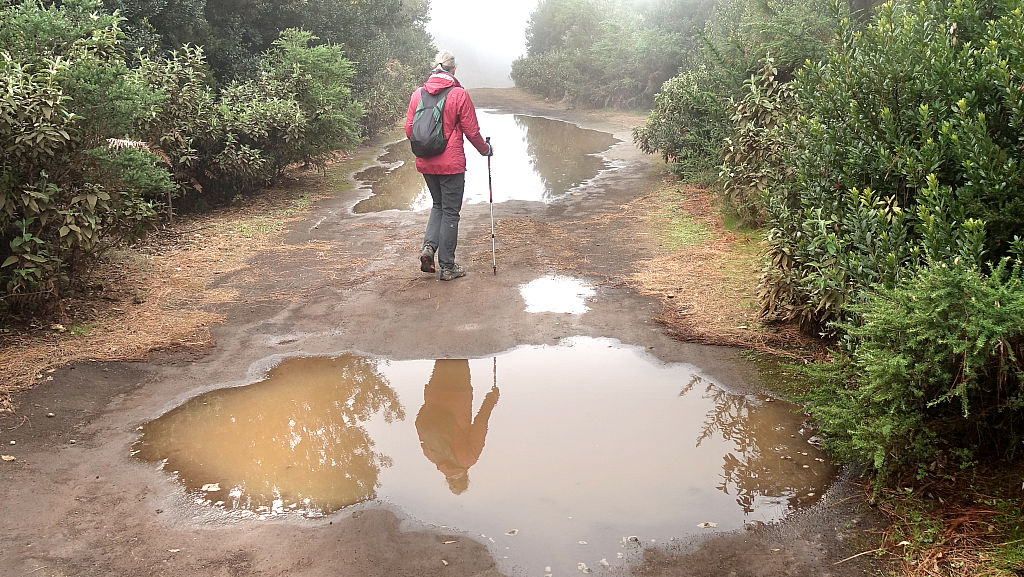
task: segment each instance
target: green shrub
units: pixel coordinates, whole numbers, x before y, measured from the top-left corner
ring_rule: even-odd
[[[878,9],[876,22],[860,32],[845,24],[840,43],[822,63],[811,63],[797,75],[793,87],[800,110],[787,132],[785,161],[794,172],[789,182],[773,187],[768,202],[770,254],[761,290],[763,311],[769,317],[800,321],[808,331],[832,333],[830,322],[848,317],[846,306],[859,291],[879,284],[889,287],[924,262],[925,257],[997,261],[1016,236],[1024,234],[1024,178],[1021,142],[1024,126],[1024,62],[1021,0],[961,0],[951,3],[929,0],[922,2],[892,2]]]
[[[527,54],[513,62],[511,75],[517,86],[548,98],[563,100],[569,104],[596,107],[633,108],[650,105],[660,86],[677,71],[697,29],[702,26],[712,2],[705,0],[657,0],[633,6],[611,0],[542,0],[532,14],[527,31]]]
[[[678,175],[690,178],[721,166],[724,157],[727,167],[722,176],[735,175],[729,186],[729,197],[740,214],[756,220],[760,220],[760,173],[770,174],[777,163],[768,150],[780,145],[766,141],[782,119],[777,112],[787,107],[788,90],[781,89],[804,62],[820,58],[828,44],[834,40],[838,18],[844,8],[827,0],[800,2],[789,0],[729,0],[718,5],[706,24],[698,45],[685,60],[677,76],[664,83],[645,124],[634,131],[634,141],[646,153],[660,153]],[[773,71],[769,80],[764,77],[766,67]]]
[[[177,185],[177,195],[193,205],[202,194],[212,201],[254,191],[274,181],[286,167],[299,162],[321,167],[332,152],[353,146],[361,140],[359,122],[363,112],[351,93],[352,66],[336,45],[314,44],[318,38],[301,30],[286,30],[262,58],[259,74],[252,80],[230,83],[217,94],[208,83],[203,49],[187,46],[163,57],[139,56],[138,78],[163,97],[145,124],[147,138],[167,163]]]
[[[783,157],[784,146],[783,129],[792,117],[795,103],[789,83],[781,82],[773,58],[768,56],[760,75],[751,77],[743,84],[748,91],[738,100],[731,100],[732,116],[732,134],[724,140],[723,163],[720,175],[724,181],[723,192],[726,206],[748,225],[760,225],[764,219],[763,197],[771,188],[785,183],[792,174]]]
[[[268,53],[262,58],[263,74],[259,82],[265,87],[274,86],[279,92],[288,96],[294,101],[305,124],[302,135],[284,133],[286,148],[274,156],[277,168],[300,162],[322,167],[326,158],[334,151],[351,147],[361,140],[359,122],[364,113],[362,107],[354,98],[350,87],[355,71],[352,63],[343,56],[341,47],[328,44],[313,44],[318,38],[302,30],[290,29],[284,31]]]
[[[3,145],[3,165],[0,169],[0,283],[4,296],[0,311],[34,305],[59,293],[89,259],[121,237],[135,235],[154,219],[157,198],[171,187],[167,173],[156,166],[159,159],[137,141],[130,140],[159,96],[135,80],[120,54],[118,18],[100,13],[98,0],[70,0],[57,6],[45,6],[32,1],[5,5],[0,11],[0,138]],[[127,142],[137,149],[111,150],[114,142]]]
[[[1006,459],[1017,457],[1024,434],[1024,266],[1006,258],[983,275],[978,267],[962,262],[933,261],[892,288],[869,293],[849,305],[860,322],[840,323],[848,338],[846,351],[831,364],[817,367],[820,384],[807,407],[821,427],[827,447],[847,462],[868,464],[880,486],[886,479],[953,471],[979,458]]]
[[[677,175],[692,178],[708,171],[717,165],[723,141],[728,134],[728,123],[729,113],[727,101],[721,97],[727,90],[718,84],[708,65],[700,65],[688,69],[665,82],[655,98],[655,105],[644,126],[633,129],[633,138],[638,147],[647,154],[659,153]]]

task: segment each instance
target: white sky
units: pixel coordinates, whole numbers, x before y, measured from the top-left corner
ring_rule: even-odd
[[[431,20],[427,26],[438,48],[447,48],[455,54],[458,66],[457,76],[466,87],[500,87],[513,85],[508,76],[512,61],[525,52],[525,31],[530,15],[536,6],[538,0],[431,0]]]

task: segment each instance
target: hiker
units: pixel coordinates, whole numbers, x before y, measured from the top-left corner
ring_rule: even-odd
[[[422,88],[416,89],[411,96],[405,127],[407,137],[412,139],[414,118],[424,90],[430,95],[439,95],[448,88],[443,107],[442,128],[447,144],[442,153],[428,157],[416,157],[416,168],[423,176],[433,201],[420,258],[421,272],[436,273],[434,258],[436,253],[440,280],[447,281],[464,276],[465,268],[455,262],[459,221],[465,186],[466,159],[463,142],[463,134],[482,156],[490,156],[494,151],[481,135],[475,110],[468,93],[455,77],[456,59],[450,51],[442,50],[435,57],[433,72]]]
[[[415,420],[415,424],[424,454],[445,477],[451,492],[457,495],[462,493],[469,487],[468,471],[479,459],[485,444],[489,418],[499,398],[499,392],[496,386],[487,393],[475,418],[472,413],[473,397],[468,359],[443,359],[436,361],[429,381],[424,390],[424,403]]]

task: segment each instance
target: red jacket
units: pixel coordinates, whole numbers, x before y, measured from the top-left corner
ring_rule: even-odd
[[[416,168],[421,174],[458,174],[466,171],[466,159],[463,142],[464,134],[481,155],[486,154],[490,148],[481,135],[475,109],[467,91],[461,85],[455,77],[445,72],[434,72],[423,86],[430,94],[437,94],[450,86],[455,86],[448,93],[444,107],[442,122],[444,133],[449,141],[445,152],[434,157],[416,159]],[[405,127],[406,136],[410,138],[414,115],[420,100],[420,88],[411,95]]]

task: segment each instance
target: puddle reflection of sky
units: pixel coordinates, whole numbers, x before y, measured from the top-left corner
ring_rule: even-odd
[[[643,351],[607,339],[573,338],[553,347],[522,347],[496,357],[470,360],[391,361],[349,355],[285,360],[261,383],[205,393],[144,426],[136,456],[174,470],[187,489],[214,505],[242,513],[331,512],[362,500],[384,500],[424,523],[453,528],[488,544],[502,567],[516,574],[540,574],[545,566],[558,573],[576,572],[578,562],[596,568],[602,558],[618,566],[640,554],[639,544],[622,538],[636,535],[645,544],[740,527],[747,521],[774,522],[801,505],[814,502],[830,482],[835,471],[805,439],[792,406],[758,396],[731,393],[703,377],[691,365],[659,363]]]
[[[585,301],[595,295],[595,290],[589,285],[578,279],[560,275],[549,275],[519,286],[520,293],[526,304],[525,312],[536,313],[544,312],[570,314],[581,314],[590,310]]]
[[[618,141],[609,134],[581,128],[570,123],[539,117],[498,113],[481,109],[478,113],[483,135],[492,137],[495,154],[491,161],[493,200],[497,203],[513,200],[549,202],[565,196],[613,165],[600,155]],[[381,165],[369,168],[354,176],[369,189],[371,196],[358,202],[352,209],[357,213],[376,212],[386,210],[424,210],[431,206],[430,195],[414,165],[414,159],[406,140],[388,146],[379,160]],[[466,141],[467,165],[464,204],[490,202],[487,159],[480,156]]]

